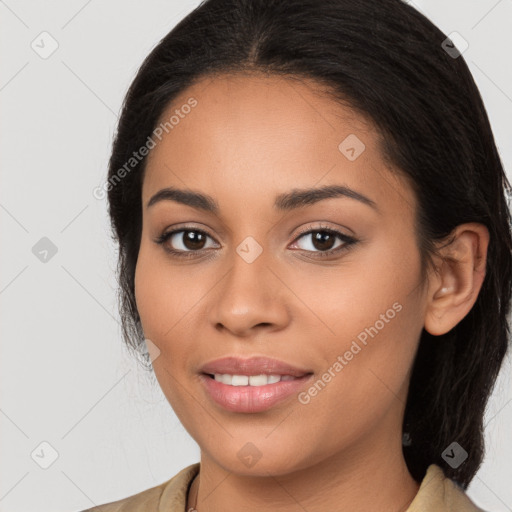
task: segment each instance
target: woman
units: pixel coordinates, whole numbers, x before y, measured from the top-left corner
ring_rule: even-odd
[[[200,447],[202,459],[159,486],[93,510],[110,511],[330,510],[345,511],[480,511],[464,492],[484,458],[482,416],[507,349],[512,275],[512,240],[506,194],[509,189],[482,100],[462,56],[450,39],[413,8],[398,0],[207,0],[180,22],[146,58],[126,97],[112,153],[107,189],[114,234],[119,244],[119,272],[124,333],[127,344],[137,351],[144,342],[159,384],[181,422]]]

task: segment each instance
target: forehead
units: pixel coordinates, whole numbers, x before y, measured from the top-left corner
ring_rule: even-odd
[[[278,193],[294,187],[303,188],[318,185],[342,184],[365,190],[375,196],[383,196],[390,185],[402,197],[411,191],[401,190],[405,185],[394,173],[390,173],[381,153],[378,132],[369,120],[333,98],[325,87],[311,80],[253,73],[205,77],[182,92],[164,111],[159,122],[160,127],[167,122],[167,128],[149,154],[143,186],[143,198],[144,202],[161,187],[170,186],[203,190],[210,194],[250,199],[259,191],[270,200]]]

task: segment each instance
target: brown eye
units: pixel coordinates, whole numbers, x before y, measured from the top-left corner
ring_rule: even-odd
[[[156,243],[163,245],[166,251],[178,256],[193,256],[208,247],[206,246],[207,242],[211,238],[208,234],[201,230],[195,229],[181,229],[164,233],[156,239]]]
[[[296,240],[295,244],[299,246],[299,248],[307,251],[308,252],[316,253],[321,256],[336,253],[345,249],[357,241],[353,238],[343,234],[335,230],[320,228],[303,232]],[[298,242],[303,239],[308,240],[311,242],[303,244],[302,248]],[[337,240],[341,241],[336,245]]]
[[[314,247],[321,251],[331,250],[336,240],[336,236],[326,231],[316,231],[312,237],[312,242]]]
[[[206,239],[206,235],[198,231],[193,231],[187,230],[182,232],[181,238],[181,242],[187,249],[192,250],[199,250],[204,248],[205,243]],[[178,240],[180,239],[178,235]]]

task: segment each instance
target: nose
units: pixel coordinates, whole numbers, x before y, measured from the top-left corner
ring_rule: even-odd
[[[210,310],[210,320],[216,330],[227,331],[238,337],[253,337],[260,329],[268,332],[280,330],[286,327],[290,320],[289,304],[287,302],[290,298],[291,293],[288,287],[277,277],[276,270],[270,267],[270,259],[264,252],[254,261],[250,263],[246,261],[235,252],[230,269],[218,285],[216,292],[211,298],[213,304]]]

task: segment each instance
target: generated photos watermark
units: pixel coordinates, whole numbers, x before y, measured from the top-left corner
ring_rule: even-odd
[[[99,200],[104,199],[107,193],[113,188],[143,160],[148,155],[150,150],[154,148],[162,139],[164,133],[168,134],[172,130],[191,112],[193,108],[197,106],[198,102],[194,97],[190,97],[181,107],[174,110],[174,114],[170,116],[168,120],[159,124],[153,131],[152,135],[148,136],[146,142],[137,151],[133,151],[132,156],[104,183],[94,188],[92,193],[95,198]]]
[[[308,390],[299,393],[297,397],[299,402],[304,405],[310,404],[312,398],[325,388],[328,383],[341,372],[344,367],[366,346],[370,338],[374,338],[404,307],[399,302],[395,302],[386,312],[380,315],[378,320],[373,325],[362,330],[352,342],[350,348],[343,353],[343,355],[338,355],[336,359],[333,363]]]

